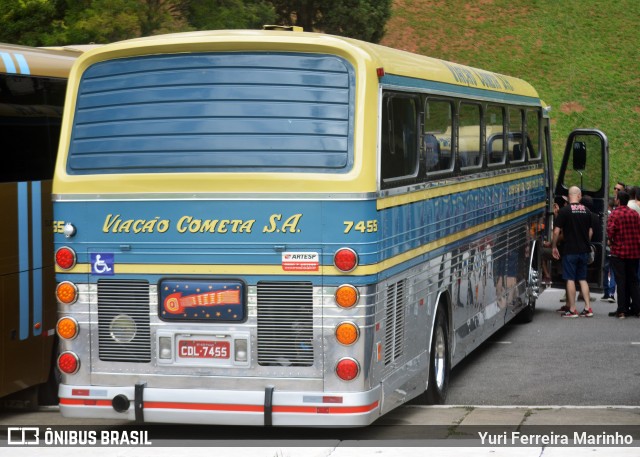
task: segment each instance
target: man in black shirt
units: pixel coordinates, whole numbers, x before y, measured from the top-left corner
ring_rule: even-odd
[[[590,304],[590,294],[587,280],[587,268],[590,249],[590,241],[593,234],[593,225],[591,212],[580,202],[582,195],[578,187],[574,186],[569,189],[569,205],[561,208],[555,221],[552,243],[552,250],[554,259],[561,259],[557,244],[561,231],[563,235],[563,254],[562,258],[563,276],[567,283],[566,289],[567,293],[567,305],[570,309],[561,315],[570,318],[581,316],[592,317],[593,313]],[[579,315],[576,309],[576,282],[579,282],[581,291],[585,301],[585,308]]]

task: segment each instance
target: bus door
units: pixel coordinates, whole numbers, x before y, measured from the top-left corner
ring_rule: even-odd
[[[593,129],[576,129],[569,135],[559,172],[554,194],[554,201],[562,205],[568,197],[568,191],[571,186],[578,186],[582,191],[583,196],[590,196],[593,202],[591,211],[597,215],[598,223],[592,238],[592,244],[595,248],[595,260],[588,268],[588,282],[591,290],[601,290],[603,285],[603,269],[606,253],[606,227],[608,210],[609,188],[608,139],[603,132]],[[551,270],[554,287],[564,288],[565,284],[562,278],[561,262],[553,261]]]

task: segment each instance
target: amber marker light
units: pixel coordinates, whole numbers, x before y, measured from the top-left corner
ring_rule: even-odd
[[[346,345],[351,345],[356,342],[359,336],[359,330],[356,324],[349,322],[341,322],[336,328],[335,332],[336,338],[341,344]]]
[[[358,291],[355,286],[349,285],[342,285],[337,288],[335,295],[336,302],[340,307],[345,308],[350,308],[354,306],[358,303],[359,299],[359,295]]]
[[[353,271],[357,267],[358,263],[358,257],[356,253],[353,249],[347,248],[342,248],[335,252],[334,259],[334,264],[336,268],[343,272],[347,273]]]
[[[72,283],[68,281],[65,281],[58,284],[56,288],[56,297],[59,303],[70,305],[76,302],[78,295],[78,290],[76,286]]]
[[[354,379],[358,376],[360,369],[358,362],[354,359],[350,358],[344,358],[337,362],[336,369],[335,369],[337,376],[341,379],[345,381],[350,381]]]
[[[73,249],[65,246],[58,249],[55,254],[55,259],[56,265],[65,270],[68,270],[74,267],[76,263],[76,255]]]
[[[70,317],[64,317],[59,319],[56,325],[56,331],[59,336],[64,339],[68,340],[72,339],[76,337],[78,333],[78,324],[76,320]]]
[[[60,371],[66,374],[74,374],[78,371],[80,366],[80,362],[78,356],[72,352],[64,352],[58,357],[57,364]]]

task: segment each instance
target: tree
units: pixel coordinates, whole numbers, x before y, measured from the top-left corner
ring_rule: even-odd
[[[132,38],[157,34],[190,30],[189,26],[182,14],[185,0],[68,0],[64,21],[57,23],[54,31],[46,40],[50,42],[65,43],[107,43]]]
[[[186,14],[190,24],[194,27],[199,30],[234,29],[260,29],[265,24],[272,24],[275,20],[275,12],[271,3],[263,0],[190,0],[186,8],[187,12]]]
[[[67,6],[64,19],[56,23],[54,29],[46,38],[48,44],[62,43],[67,44],[106,43],[141,36],[141,29],[138,18],[137,5],[137,0],[84,0],[80,2],[69,0]]]
[[[324,32],[376,42],[384,36],[384,27],[391,14],[391,0],[48,0],[0,0],[0,41],[34,46],[95,43],[106,43],[137,37],[192,30],[249,28],[258,30],[263,24],[300,25],[307,31]]]
[[[42,37],[52,30],[52,24],[61,19],[62,15],[58,8],[57,1],[41,0],[0,0],[0,41],[4,42],[11,43],[35,46],[43,44]]]
[[[189,30],[191,29],[183,15],[183,11],[187,8],[188,0],[138,0],[137,14],[141,37],[164,33]]]
[[[355,38],[372,42],[379,42],[384,34],[384,27],[391,14],[391,0],[298,0],[294,1],[286,0],[274,0],[273,2],[279,22],[285,25],[295,25],[303,27],[305,31],[317,31]]]

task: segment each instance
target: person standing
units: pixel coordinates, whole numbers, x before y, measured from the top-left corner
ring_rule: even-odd
[[[563,278],[566,282],[567,302],[568,310],[562,314],[563,317],[572,318],[583,316],[592,318],[593,314],[590,304],[590,294],[587,279],[587,267],[590,250],[590,242],[593,232],[591,212],[580,201],[582,197],[581,189],[573,185],[569,190],[569,204],[560,209],[554,228],[552,242],[552,251],[554,259],[560,259],[560,254],[557,245],[561,232],[563,236],[563,247],[562,262]],[[576,309],[576,282],[580,284],[580,289],[585,301],[585,308],[579,315]]]
[[[640,214],[627,206],[630,196],[626,191],[617,191],[618,206],[612,212],[607,223],[607,235],[610,244],[611,264],[616,279],[617,291],[617,304],[616,317],[623,319],[629,315],[640,316],[640,284],[638,278],[638,267],[640,263]]]
[[[611,303],[617,303],[614,297],[616,289],[615,277],[610,262],[610,247],[608,241],[605,247],[605,256],[603,272],[603,284],[604,294],[601,300],[610,302]],[[608,204],[607,221],[616,205],[617,200],[614,198],[610,198]]]
[[[640,214],[640,205],[637,200],[638,198],[638,193],[640,190],[637,186],[630,186],[628,191],[629,195],[629,201],[627,205],[630,208],[634,210]]]

